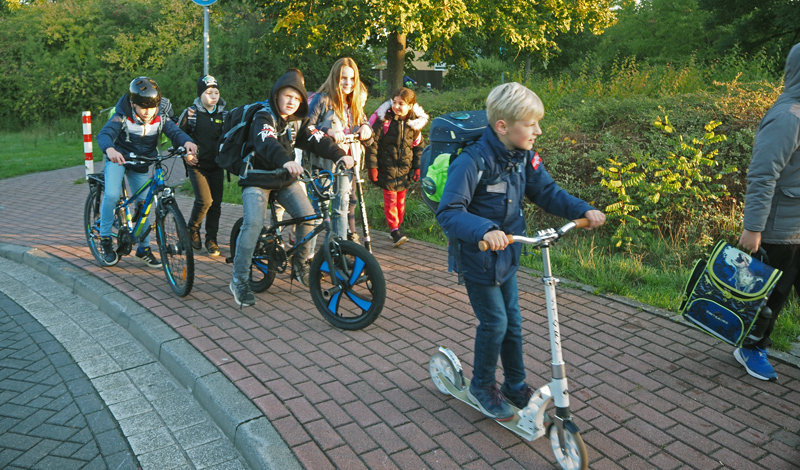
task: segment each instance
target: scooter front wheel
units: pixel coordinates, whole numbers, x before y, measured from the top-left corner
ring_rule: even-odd
[[[445,394],[450,394],[447,388],[440,378],[439,374],[443,375],[458,391],[463,390],[463,385],[460,379],[460,375],[456,366],[447,356],[441,353],[435,353],[431,358],[429,362],[429,372],[434,383],[438,390]]]
[[[557,427],[553,422],[548,426],[548,434],[552,450],[560,466],[565,470],[588,470],[588,454],[583,440],[579,432],[572,432],[565,428],[564,431],[565,445],[563,451],[559,442],[558,431]]]

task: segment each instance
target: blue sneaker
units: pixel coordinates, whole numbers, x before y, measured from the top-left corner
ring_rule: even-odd
[[[770,381],[777,381],[777,375],[774,369],[767,360],[767,352],[759,348],[737,348],[734,352],[734,356],[738,362],[744,366],[749,375],[761,380]]]
[[[513,418],[515,413],[511,407],[505,400],[503,395],[496,384],[486,387],[478,387],[471,382],[468,392],[468,397],[472,403],[476,405],[483,414],[488,417],[500,421],[507,421]]]

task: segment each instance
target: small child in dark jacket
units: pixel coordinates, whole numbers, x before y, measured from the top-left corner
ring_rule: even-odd
[[[200,78],[197,83],[197,97],[192,105],[184,110],[178,120],[178,126],[193,138],[199,149],[196,161],[188,167],[190,180],[195,194],[195,200],[188,223],[193,250],[201,250],[200,228],[205,217],[206,223],[205,247],[210,256],[220,256],[217,239],[223,192],[224,172],[216,163],[215,159],[218,153],[218,141],[221,134],[226,102],[221,98],[217,80],[209,74]]]
[[[400,88],[394,93],[391,106],[373,125],[373,134],[377,136],[366,150],[366,164],[370,180],[383,189],[385,216],[395,248],[409,240],[399,229],[403,221],[405,210],[405,202],[407,190],[411,183],[419,180],[420,172],[420,158],[424,146],[421,131],[427,120],[427,116],[421,117],[415,114],[416,97],[414,92],[407,88]]]
[[[469,398],[488,417],[501,421],[512,419],[514,414],[506,399],[519,408],[526,406],[534,390],[524,382],[526,374],[522,351],[521,316],[519,305],[516,272],[519,266],[521,249],[518,244],[508,245],[506,234],[522,235],[526,227],[522,209],[522,200],[525,196],[549,213],[570,219],[587,218],[592,229],[605,223],[605,215],[559,187],[548,174],[538,154],[532,151],[535,140],[541,133],[539,122],[544,114],[543,104],[536,94],[518,83],[509,83],[493,88],[486,101],[489,125],[470,151],[479,152],[487,166],[482,179],[502,178],[495,184],[479,185],[478,168],[474,158],[457,158],[450,164],[447,179],[437,213],[437,219],[449,237],[460,279],[465,283],[470,302],[479,321],[476,334],[473,367],[474,371],[468,394]],[[495,374],[498,356],[502,362],[505,379],[502,388],[498,389]],[[481,252],[477,246],[482,239],[488,243],[491,251]]]

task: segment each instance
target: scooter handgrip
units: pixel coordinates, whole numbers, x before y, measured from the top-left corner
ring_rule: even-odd
[[[588,218],[582,218],[572,221],[576,224],[576,228],[584,228],[589,226],[590,224]]]
[[[485,251],[489,249],[489,243],[483,240],[479,242],[478,246],[480,251]],[[512,234],[507,234],[506,233],[509,244],[510,244],[514,243],[514,239]]]

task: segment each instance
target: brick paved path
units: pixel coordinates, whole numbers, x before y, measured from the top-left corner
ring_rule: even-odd
[[[116,422],[85,374],[47,330],[19,305],[0,292],[0,467],[8,470],[32,468],[84,469],[137,469],[135,457]]]
[[[161,271],[149,270],[128,256],[110,270],[97,267],[80,232],[87,185],[73,183],[83,175],[80,167],[0,181],[0,241],[38,247],[106,280],[162,318],[214,362],[266,415],[307,469],[334,468],[511,468],[550,469],[555,464],[548,442],[541,439],[530,443],[502,429],[466,405],[439,393],[428,376],[427,361],[438,345],[450,346],[469,370],[475,322],[464,291],[445,270],[445,250],[412,241],[398,249],[391,248],[385,235],[377,234],[374,250],[388,281],[388,298],[382,317],[364,331],[344,332],[329,326],[314,309],[309,293],[296,285],[291,290],[286,275],[280,275],[254,308],[238,309],[227,290],[231,269],[219,258],[198,257],[196,287],[187,299],[173,297]],[[673,321],[579,290],[559,289],[559,306],[573,409],[589,451],[592,469],[756,469],[800,469],[800,368],[778,362],[779,383],[766,383],[750,378],[733,359],[730,348]],[[549,374],[549,351],[540,280],[520,275],[526,360],[530,382],[536,386]],[[242,214],[239,206],[223,206],[222,233]],[[188,215],[191,200],[180,198],[180,207]],[[228,237],[222,237],[224,255]]]

